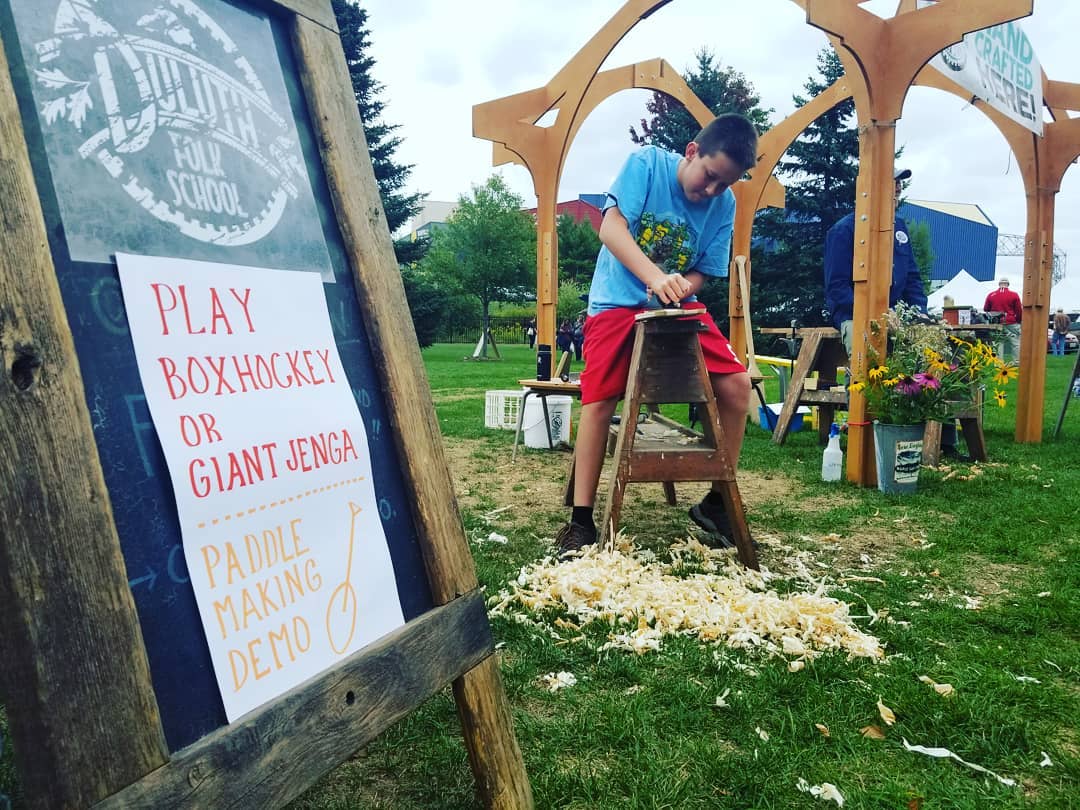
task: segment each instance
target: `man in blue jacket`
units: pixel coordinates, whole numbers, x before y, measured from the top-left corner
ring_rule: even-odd
[[[853,273],[854,233],[854,212],[840,219],[826,234],[824,259],[825,267],[825,300],[834,326],[840,331],[842,341],[850,357],[852,347],[852,318],[854,294]],[[892,278],[889,293],[889,308],[901,301],[915,307],[926,315],[927,298],[922,277],[916,264],[909,234],[904,220],[896,215],[894,230]],[[941,436],[941,455],[946,458],[969,461],[969,457],[957,452],[955,424],[944,424]],[[909,168],[894,173],[894,209],[898,205],[903,182],[913,175]]]
[[[826,304],[835,327],[840,330],[842,342],[850,356],[852,345],[852,319],[854,292],[852,275],[855,231],[854,212],[842,218],[831,227],[826,235],[824,259],[825,267],[825,294]],[[897,216],[895,220],[892,277],[889,293],[889,308],[901,301],[916,307],[922,312],[926,313],[927,297],[920,273],[916,264],[905,220]],[[904,169],[894,174],[894,206],[898,204],[903,181],[911,177],[911,169]]]

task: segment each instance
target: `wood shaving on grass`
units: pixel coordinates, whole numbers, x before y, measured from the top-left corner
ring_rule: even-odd
[[[670,547],[671,561],[662,561],[620,534],[612,551],[591,547],[579,556],[562,562],[548,558],[523,568],[516,580],[490,601],[490,613],[543,627],[557,639],[557,632],[539,617],[545,610],[563,610],[581,627],[597,621],[612,627],[601,649],[621,649],[640,654],[660,649],[665,637],[688,634],[708,644],[720,644],[807,659],[827,650],[843,650],[850,656],[882,660],[885,654],[879,641],[854,625],[847,604],[818,592],[781,595],[767,588],[772,574],[745,569],[728,552],[707,548],[691,537]]]

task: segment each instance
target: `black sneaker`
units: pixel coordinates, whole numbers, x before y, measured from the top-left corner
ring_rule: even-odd
[[[723,505],[714,505],[704,500],[698,504],[690,508],[689,513],[691,520],[708,533],[705,544],[714,548],[737,548],[734,539],[734,535],[729,518]],[[760,549],[759,544],[751,537],[752,547],[756,550]]]
[[[567,522],[557,534],[555,540],[558,551],[557,555],[559,559],[569,558],[587,546],[597,543],[597,532],[595,528],[586,527],[576,523]]]
[[[709,534],[706,545],[717,548],[735,548],[731,524],[724,507],[711,504],[704,500],[690,508],[689,513],[690,519]]]

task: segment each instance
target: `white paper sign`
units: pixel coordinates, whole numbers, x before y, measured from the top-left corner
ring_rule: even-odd
[[[404,624],[391,561],[376,502],[366,432],[336,349],[320,278],[317,274],[252,268],[179,259],[116,254],[123,294],[143,387],[168,466],[177,503],[186,559],[229,722]]]
[[[1017,20],[967,34],[961,42],[952,45],[932,58],[928,63],[1000,112],[1039,135],[1043,132],[1042,70],[1032,45]],[[931,5],[930,0],[919,0],[918,8]]]

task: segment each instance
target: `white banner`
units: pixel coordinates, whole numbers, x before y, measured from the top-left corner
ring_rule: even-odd
[[[1043,132],[1042,70],[1032,45],[1017,20],[967,34],[962,41],[946,48],[928,63],[1003,114],[1039,135]],[[918,6],[922,8],[932,4],[929,0],[919,0]]]
[[[365,427],[341,365],[319,276],[309,272],[272,270],[178,259],[116,254],[124,300],[144,391],[167,462],[177,504],[186,559],[227,716],[230,722],[404,624],[391,561],[376,502]]]

